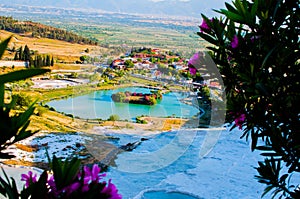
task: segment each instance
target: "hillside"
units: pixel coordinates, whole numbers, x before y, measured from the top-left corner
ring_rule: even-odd
[[[47,26],[43,24],[30,21],[19,21],[10,17],[0,16],[0,30],[4,30],[25,36],[29,37],[40,38],[40,37],[44,38],[55,39],[69,42],[74,43],[84,44],[97,45],[97,42],[98,43],[96,39],[92,40],[78,35],[74,33],[66,31],[66,30],[56,28],[49,26]]]
[[[57,62],[73,62],[79,60],[79,57],[87,54],[84,50],[89,49],[88,55],[93,56],[98,56],[107,52],[108,49],[99,46],[83,44],[77,44],[58,40],[45,38],[36,38],[23,36],[6,31],[0,29],[0,40],[3,40],[8,37],[12,35],[14,36],[9,44],[9,49],[17,49],[23,46],[27,45],[32,51],[37,51],[41,54],[48,54],[52,55]],[[15,53],[10,51],[6,51],[4,55],[3,60],[8,59],[13,59]]]

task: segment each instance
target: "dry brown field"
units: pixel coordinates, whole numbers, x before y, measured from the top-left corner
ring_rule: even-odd
[[[91,55],[91,54],[95,55],[103,53],[109,50],[108,49],[98,46],[81,44],[73,43],[45,38],[36,38],[21,36],[17,34],[13,34],[13,33],[1,30],[0,33],[0,39],[3,40],[9,37],[9,36],[13,36],[9,44],[9,48],[12,49],[14,46],[16,50],[17,49],[23,46],[23,49],[26,44],[30,50],[37,51],[41,54],[48,54],[54,57],[54,59],[64,62],[72,62],[79,61],[79,57],[83,55]],[[11,52],[6,51],[2,59],[8,58],[13,59],[15,54]],[[84,51],[89,48],[89,52],[88,54]]]

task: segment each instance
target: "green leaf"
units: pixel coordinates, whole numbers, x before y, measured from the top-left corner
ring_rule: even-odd
[[[4,84],[0,84],[0,108],[4,107],[4,96],[5,88]]]
[[[18,199],[18,194],[19,196],[16,186],[16,184],[13,178],[12,180],[12,184],[11,184],[9,179],[6,173],[2,167],[1,168],[3,173],[5,177],[6,181],[1,177],[0,178],[0,183],[6,191],[6,196],[10,199]]]
[[[236,22],[243,23],[244,19],[243,17],[238,14],[228,11],[224,9],[222,9],[221,8],[220,13],[223,14],[228,18]]]
[[[8,44],[10,41],[12,37],[11,35],[10,37],[9,37],[2,42],[0,44],[0,59],[1,59],[8,45]]]
[[[263,197],[275,187],[271,186],[267,186],[264,190],[264,191],[261,197],[263,198]]]
[[[251,16],[254,16],[255,17],[258,7],[258,5],[259,1],[254,1],[254,3],[251,9]]]
[[[205,40],[214,45],[218,46],[218,41],[214,38],[211,36],[210,35],[199,32],[197,34]]]
[[[259,155],[271,157],[277,156],[281,156],[282,155],[275,153],[277,152],[272,152],[274,153],[262,153]]]
[[[219,49],[218,49],[214,47],[210,46],[206,48],[208,49],[215,52],[219,52]]]
[[[272,48],[268,53],[264,59],[262,65],[263,69],[264,68],[268,60],[271,55],[279,45],[278,43],[277,45]]]
[[[285,182],[287,177],[290,175],[287,174],[285,174],[280,177],[280,182]]]
[[[74,179],[77,175],[78,174],[81,162],[80,161],[78,158],[73,158],[70,162],[66,161],[64,162],[65,166],[64,164],[65,167],[63,175],[65,176],[65,184],[70,184]]]
[[[241,0],[235,0],[237,1],[233,2],[234,6],[236,7],[238,12],[243,13],[245,12],[245,8],[244,8],[242,3]]]
[[[274,19],[276,15],[281,3],[281,1],[277,1],[274,11],[272,16]],[[299,2],[298,3],[299,5]]]
[[[258,137],[256,131],[255,133],[254,129],[251,129],[251,140],[252,138],[251,146],[251,150],[254,151],[256,147],[258,141]]]
[[[81,162],[78,158],[74,158],[70,161],[67,160],[63,162],[58,158],[55,156],[53,156],[52,164],[52,168],[56,185],[58,189],[61,189],[70,184],[71,184],[76,177],[79,171],[80,166]]]
[[[14,143],[27,138],[33,135],[38,132],[38,130],[33,132],[29,130],[30,131],[25,131],[28,126],[30,123],[30,121],[28,121],[26,125],[22,128],[18,135],[16,135],[14,140],[13,143]]]
[[[238,14],[238,12],[233,6],[226,2],[225,1],[225,5],[228,10],[228,11]]]
[[[12,72],[6,74],[0,75],[0,85],[9,82],[17,81],[26,79],[34,76],[43,74],[47,72],[48,72],[52,71],[48,69],[23,69],[25,70],[20,70]]]
[[[273,148],[270,146],[257,146],[256,148],[257,150],[266,151],[273,151]]]
[[[53,156],[52,164],[52,168],[55,182],[58,189],[64,188],[63,187],[63,178],[62,165],[63,167],[61,160],[59,159],[55,156]]]
[[[34,188],[34,191],[32,193],[32,197],[30,198],[35,199],[45,198],[45,196],[48,192],[47,181],[48,174],[47,176],[47,171],[44,171],[39,178],[38,182],[37,182],[33,184]]]
[[[0,158],[3,159],[10,159],[16,157],[13,155],[11,155],[7,153],[4,153],[0,152]]]
[[[12,178],[11,177],[12,185],[12,191],[14,198],[19,198],[18,195],[19,195],[16,183],[14,179]]]
[[[267,89],[264,85],[265,84],[260,83],[256,83],[255,86],[256,90],[257,89],[263,94],[267,96],[269,96],[269,93]]]
[[[35,102],[30,105],[30,106],[26,111],[22,113],[17,117],[13,118],[13,123],[16,128],[20,128],[25,125],[33,113],[35,108],[35,106],[34,108]]]

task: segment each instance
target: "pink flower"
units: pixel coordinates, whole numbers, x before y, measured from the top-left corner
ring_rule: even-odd
[[[234,49],[238,47],[239,43],[238,36],[236,35],[235,34],[231,42],[231,47]]]
[[[192,67],[189,67],[189,71],[191,75],[196,75],[197,69]]]
[[[101,168],[96,164],[94,164],[91,170],[88,166],[84,166],[84,173],[85,175],[83,180],[84,184],[82,191],[85,192],[89,190],[89,184],[90,184],[94,182],[99,183],[102,178],[106,176],[106,174],[100,174]]]
[[[115,185],[111,183],[111,178],[108,183],[107,187],[104,187],[104,188],[101,193],[102,193],[106,194],[110,196],[109,198],[112,199],[122,199],[122,197],[119,193],[118,195],[118,191]]]
[[[49,194],[50,192],[53,196],[57,197],[58,196],[60,192],[58,191],[54,180],[54,176],[52,174],[50,177],[48,176],[47,184],[49,187]]]
[[[246,118],[246,115],[244,114],[240,114],[239,112],[238,117],[236,117],[234,121],[236,126],[238,126],[241,131],[242,129],[242,125],[244,122]]]
[[[28,175],[24,174],[21,175],[21,181],[25,181],[25,187],[27,188],[33,183],[37,182],[37,177],[36,173],[34,176],[31,170],[30,172],[29,170]]]
[[[191,75],[196,75],[197,70],[196,67],[200,68],[199,67],[201,66],[200,59],[200,55],[199,53],[201,52],[199,52],[195,53],[189,60],[188,63],[189,71]]]
[[[199,26],[200,28],[200,32],[210,32],[211,28],[210,28],[207,23],[203,18],[201,25]],[[211,20],[212,22],[212,19]]]
[[[50,192],[53,196],[58,197],[61,193],[65,193],[65,194],[69,195],[80,188],[80,184],[79,182],[75,182],[64,188],[60,190],[57,190],[57,188],[54,180],[54,176],[50,176],[47,181],[47,183],[50,189],[49,190],[49,194]]]
[[[69,195],[79,189],[81,185],[80,184],[79,182],[75,182],[65,188],[63,189],[63,193],[64,192],[68,195]]]
[[[227,60],[230,61],[233,59],[230,55],[228,55]]]
[[[189,59],[188,64],[189,65],[191,65],[195,66],[199,64],[200,56],[199,58],[199,53],[196,53]]]

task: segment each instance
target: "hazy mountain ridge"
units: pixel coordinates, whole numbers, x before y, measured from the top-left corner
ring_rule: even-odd
[[[106,23],[115,24],[115,23],[119,24],[135,26],[167,27],[172,26],[181,27],[181,28],[185,27],[189,29],[192,27],[197,27],[200,21],[200,19],[193,18],[189,17],[167,16],[151,15],[135,14],[123,13],[117,13],[100,10],[91,9],[73,8],[49,7],[39,6],[17,5],[8,5],[0,4],[0,11],[3,16],[12,16],[17,19],[24,20],[31,20],[49,24],[54,21],[66,22],[87,23],[101,24]]]
[[[217,14],[211,10],[214,9],[218,9],[224,7],[224,2],[229,0],[212,0],[208,1],[202,0],[203,1],[195,0],[147,0],[143,1],[139,0],[107,0],[103,1],[93,0],[63,0],[59,1],[55,0],[44,1],[38,0],[16,0],[12,1],[0,0],[0,4],[12,5],[21,4],[19,5],[42,6],[47,6],[65,8],[74,8],[97,9],[112,12],[140,14],[166,15],[179,16],[187,16],[199,18],[201,13],[208,15],[213,15]]]

